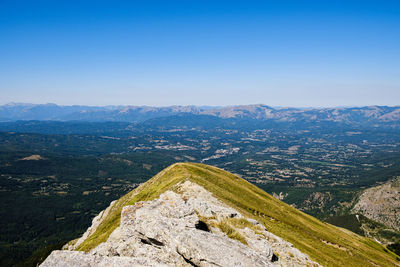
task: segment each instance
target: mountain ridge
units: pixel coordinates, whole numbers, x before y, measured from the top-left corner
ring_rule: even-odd
[[[188,181],[176,184],[175,189],[166,191],[154,200],[137,202],[133,205],[123,207],[121,214],[120,226],[115,229],[108,239],[86,254],[79,251],[73,251],[73,248],[79,246],[80,241],[85,239],[86,233],[91,232],[94,228],[90,228],[76,244],[68,246],[66,250],[53,252],[42,266],[67,266],[78,258],[92,266],[103,265],[103,262],[124,261],[131,265],[137,263],[146,266],[240,266],[312,266],[316,267],[320,265],[309,259],[308,255],[302,253],[291,244],[272,234],[256,220],[246,218],[235,209],[224,204],[202,187],[195,183]],[[101,214],[92,222],[95,227],[105,214]]]
[[[400,212],[399,214],[400,206],[400,175],[394,179],[383,184],[366,189],[362,193],[358,198],[358,200],[353,209],[353,212],[362,214],[368,218],[378,222],[387,226],[397,231],[400,231]]]
[[[299,211],[269,195],[260,189],[241,178],[215,167],[197,163],[177,163],[168,167],[146,182],[117,201],[112,206],[109,212],[102,220],[95,231],[75,249],[79,251],[90,251],[106,241],[114,230],[118,228],[122,210],[124,206],[134,205],[139,201],[148,201],[156,199],[167,190],[173,190],[175,185],[181,182],[188,181],[195,183],[203,187],[219,200],[229,206],[233,207],[246,217],[257,220],[272,233],[291,243],[302,252],[308,255],[315,261],[325,266],[358,266],[373,265],[384,266],[397,265],[396,256],[374,241],[357,235],[349,231],[322,222],[311,216]]]
[[[400,106],[375,106],[353,107],[321,108],[301,108],[281,107],[275,108],[263,104],[216,107],[198,106],[172,106],[162,107],[140,106],[61,106],[54,104],[8,104],[0,106],[0,121],[35,120],[78,121],[98,122],[107,121],[119,121],[137,123],[151,119],[172,116],[181,114],[208,115],[226,119],[230,118],[264,120],[271,120],[279,122],[299,122],[303,121],[316,122],[333,122],[359,125],[368,124],[383,124],[388,123],[398,125],[400,118]]]

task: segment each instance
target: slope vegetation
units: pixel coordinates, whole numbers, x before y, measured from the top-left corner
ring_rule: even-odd
[[[250,183],[232,174],[212,166],[192,163],[177,163],[165,169],[149,180],[114,203],[107,215],[102,220],[96,231],[77,247],[77,250],[88,251],[94,248],[106,240],[113,230],[119,226],[121,210],[123,206],[131,205],[139,201],[153,200],[167,190],[174,190],[177,184],[183,181],[188,180],[196,183],[203,187],[229,206],[233,207],[246,216],[255,219],[264,224],[268,231],[281,237],[290,242],[301,251],[307,254],[315,261],[325,266],[395,266],[400,264],[400,259],[396,259],[396,255],[388,251],[382,246],[374,241],[351,232],[320,221],[276,199]]]
[[[363,214],[368,218],[374,220],[398,231],[400,231],[400,177],[397,177],[395,180],[385,183],[385,184],[370,188],[364,191],[361,195],[353,210],[354,212]]]

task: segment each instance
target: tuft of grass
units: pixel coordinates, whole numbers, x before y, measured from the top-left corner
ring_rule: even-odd
[[[292,243],[296,248],[310,256],[311,259],[325,266],[397,266],[396,256],[393,252],[386,253],[383,246],[372,240],[358,235],[344,229],[322,222],[315,218],[300,211],[273,197],[245,180],[223,170],[212,166],[196,163],[176,163],[165,169],[152,178],[117,201],[94,233],[77,248],[82,251],[88,251],[105,241],[115,228],[119,226],[122,207],[126,205],[132,205],[139,201],[150,200],[156,198],[163,192],[174,189],[175,185],[186,180],[196,183],[212,193],[218,199],[242,213],[246,217],[256,219],[266,227],[268,231]],[[247,225],[243,220],[236,222],[229,222],[239,225]],[[336,244],[343,249],[338,249],[330,244]]]
[[[206,224],[209,228],[212,227],[217,227],[215,222],[216,222],[217,219],[215,215],[210,217],[201,216],[197,211],[195,211],[199,219],[199,221],[201,221]]]
[[[257,234],[262,234],[261,231],[261,230],[263,230],[249,222],[246,218],[230,218],[228,219],[227,219],[231,225],[232,225],[236,228],[243,229],[247,227],[248,228],[252,230]]]
[[[242,229],[247,227],[251,229],[251,228],[255,228],[253,224],[250,223],[247,219],[243,218],[228,218],[229,222],[236,227]]]
[[[238,219],[227,218],[221,221],[217,220],[216,216],[206,217],[200,215],[196,212],[199,218],[199,221],[201,221],[206,224],[209,228],[218,228],[230,238],[238,241],[246,245],[248,245],[248,244],[245,238],[242,234],[235,229],[239,228],[242,229],[246,227],[245,224],[249,224],[253,226],[254,227],[252,224],[245,219],[244,218]]]
[[[236,230],[231,226],[227,220],[222,220],[224,221],[219,221],[216,226],[230,238],[238,241],[246,245],[248,245],[248,244],[245,238]]]
[[[75,238],[77,239],[74,239],[68,242],[68,245],[72,246],[75,245],[80,238]]]

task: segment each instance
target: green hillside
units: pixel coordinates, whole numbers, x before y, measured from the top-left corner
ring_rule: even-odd
[[[77,250],[88,251],[105,241],[115,228],[119,226],[121,210],[123,206],[134,204],[138,201],[151,200],[157,197],[166,190],[174,190],[174,186],[178,183],[187,180],[197,183],[212,193],[223,202],[233,207],[249,218],[253,218],[264,224],[268,231],[281,237],[290,242],[301,251],[307,254],[315,261],[325,266],[400,266],[400,262],[396,255],[388,251],[382,246],[376,242],[348,231],[320,221],[276,199],[245,180],[218,168],[202,164],[188,163],[177,163],[165,169],[148,181],[118,200],[113,206],[110,212],[91,236],[79,246]]]

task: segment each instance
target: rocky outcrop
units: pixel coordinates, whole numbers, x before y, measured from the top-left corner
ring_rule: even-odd
[[[39,266],[64,267],[73,267],[80,266],[84,267],[99,266],[105,266],[109,267],[113,266],[124,267],[155,266],[167,266],[148,259],[139,259],[130,257],[118,256],[105,257],[88,253],[89,254],[79,251],[53,251],[49,257]]]
[[[53,252],[41,266],[182,266],[319,266],[289,243],[272,234],[261,224],[254,220],[245,218],[236,210],[227,206],[212,196],[212,194],[196,184],[186,181],[176,187],[175,192],[167,191],[154,201],[139,202],[131,206],[126,206],[122,209],[120,226],[109,236],[107,241],[101,244],[88,253],[66,250]]]
[[[72,250],[76,249],[79,245],[85,241],[89,236],[95,232],[102,221],[103,217],[104,219],[110,211],[116,201],[112,201],[108,207],[104,210],[99,213],[92,221],[92,225],[88,228],[82,236],[83,237],[79,238],[76,242],[71,243],[67,243],[63,248],[63,249]]]
[[[400,177],[396,177],[398,178],[394,180],[379,186],[373,187],[366,190],[362,193],[353,209],[354,213],[360,213],[368,218],[381,223],[385,225],[398,231],[400,231]]]

